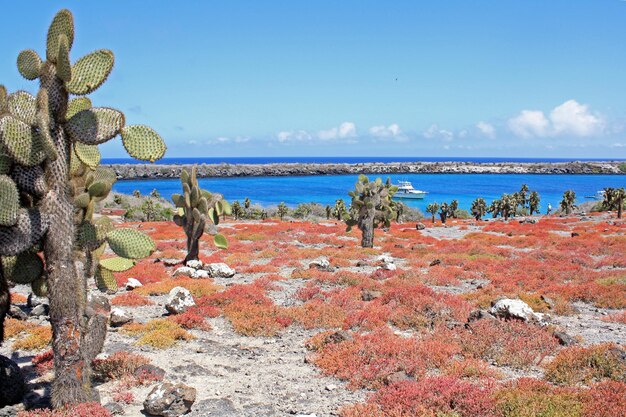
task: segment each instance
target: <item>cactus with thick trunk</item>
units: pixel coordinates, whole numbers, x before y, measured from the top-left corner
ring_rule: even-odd
[[[18,70],[25,79],[39,81],[40,89],[35,97],[21,90],[7,96],[5,87],[0,87],[0,324],[8,304],[7,280],[30,284],[36,294],[47,294],[50,302],[50,321],[52,325],[55,379],[52,385],[52,405],[57,407],[96,399],[90,385],[90,363],[102,346],[106,322],[103,318],[103,309],[87,301],[87,277],[95,274],[97,255],[102,253],[104,242],[108,243],[117,254],[124,253],[129,258],[148,255],[154,247],[135,235],[135,230],[125,233],[114,231],[106,221],[94,220],[93,214],[95,202],[107,194],[114,178],[97,167],[100,157],[96,146],[120,135],[125,147],[133,157],[149,161],[159,159],[165,151],[165,144],[153,130],[144,126],[126,126],[123,113],[109,108],[94,108],[85,96],[100,87],[106,80],[113,67],[113,53],[107,50],[94,51],[71,65],[70,52],[74,39],[73,16],[68,10],[61,10],[54,18],[48,30],[45,61],[33,50],[22,51],[17,58]],[[80,96],[70,101],[70,94]]]
[[[344,220],[347,225],[348,232],[356,225],[362,232],[361,247],[373,247],[374,237],[374,229],[381,226],[386,227],[390,227],[390,223],[396,217],[395,204],[392,199],[397,190],[396,186],[391,185],[389,178],[385,183],[379,178],[372,182],[364,175],[360,175],[355,186],[355,190],[348,192],[352,200],[349,213],[345,215]]]
[[[181,179],[183,194],[176,194],[172,195],[173,202],[178,209],[178,213],[174,217],[174,223],[183,228],[187,237],[187,255],[184,262],[191,260],[199,260],[199,240],[205,232],[213,235],[214,243],[218,248],[226,249],[228,245],[225,237],[217,232],[216,227],[219,223],[221,214],[231,214],[231,207],[224,198],[216,198],[209,191],[199,188],[195,166],[190,172],[183,170],[181,174]]]
[[[484,215],[485,215],[487,211],[487,207],[486,202],[483,198],[476,198],[472,203],[471,208],[471,212],[475,219],[477,220],[481,220]]]

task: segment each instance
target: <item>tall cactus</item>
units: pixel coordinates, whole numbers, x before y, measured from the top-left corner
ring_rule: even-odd
[[[172,199],[179,212],[174,217],[174,223],[183,228],[187,237],[187,255],[184,262],[191,260],[199,260],[199,242],[204,232],[214,235],[214,243],[218,248],[226,249],[228,245],[225,237],[217,232],[216,227],[219,223],[219,217],[224,213],[231,215],[231,207],[225,199],[216,199],[209,191],[201,189],[198,184],[196,170],[194,166],[190,173],[184,169],[181,174],[181,179],[183,194],[172,194]]]
[[[86,280],[82,278],[93,270],[93,252],[107,242],[116,253],[128,259],[149,254],[153,247],[133,230],[111,230],[109,226],[93,218],[94,202],[108,192],[111,182],[106,180],[104,171],[95,169],[100,157],[96,146],[121,135],[125,148],[132,157],[149,161],[159,159],[165,153],[165,144],[155,131],[145,126],[127,126],[122,112],[109,108],[93,108],[86,95],[96,90],[105,82],[113,67],[114,57],[112,51],[100,50],[90,53],[71,64],[70,52],[74,39],[73,16],[69,10],[61,10],[54,18],[48,30],[45,61],[33,50],[22,51],[17,58],[18,70],[25,79],[39,81],[40,88],[35,98],[23,90],[7,95],[5,87],[0,86],[0,257],[0,320],[8,298],[6,279],[22,283],[30,283],[36,293],[48,292],[53,339],[55,379],[52,385],[52,405],[57,407],[96,399],[90,385],[90,363],[103,343],[102,320],[98,328],[92,327],[93,307],[86,311]],[[78,96],[70,101],[70,94]]]
[[[484,199],[479,197],[475,199],[472,203],[471,208],[471,212],[474,217],[477,221],[481,220],[484,215],[485,215],[487,211],[487,207],[486,202]]]
[[[362,234],[361,246],[365,248],[369,248],[373,247],[374,235],[374,229],[380,226],[389,227],[391,222],[395,217],[395,204],[392,199],[393,196],[397,190],[396,186],[391,185],[389,178],[385,183],[379,178],[372,182],[364,175],[359,175],[354,191],[348,192],[352,198],[351,207],[349,212],[344,219],[347,225],[347,231],[350,231],[353,226],[357,226],[361,230]]]

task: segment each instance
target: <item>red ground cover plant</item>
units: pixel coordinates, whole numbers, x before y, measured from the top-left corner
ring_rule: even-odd
[[[108,357],[104,359],[97,359],[92,362],[92,365],[95,377],[103,381],[114,380],[119,380],[126,377],[132,376],[139,367],[150,363],[149,359],[141,355],[123,351],[119,351],[112,354]]]
[[[155,263],[153,259],[148,258],[138,261],[134,267],[124,272],[115,273],[115,277],[119,287],[122,287],[130,277],[136,278],[144,285],[152,283],[156,283],[166,279],[170,278],[170,273],[161,262]]]
[[[623,359],[626,355],[626,351],[614,344],[601,344],[588,347],[569,347],[560,351],[552,361],[545,365],[545,379],[553,383],[566,385],[585,384],[605,379],[609,379],[626,382],[626,361]]]
[[[483,387],[472,383],[447,376],[439,376],[435,377],[428,377],[415,381],[401,381],[382,388],[371,396],[368,402],[371,408],[359,409],[343,408],[341,417],[350,417],[360,415],[369,417],[382,416],[412,417],[416,416],[435,417],[440,416],[479,417],[497,417],[494,399],[492,395],[492,388],[489,384]],[[354,411],[360,412],[365,414],[359,414]]]
[[[42,409],[27,411],[22,411],[18,412],[17,417],[112,417],[110,411],[98,403],[94,402],[89,403],[82,403],[75,406],[67,407],[60,409],[53,410],[47,409]]]
[[[111,304],[119,306],[131,306],[135,307],[140,306],[153,305],[154,303],[146,297],[140,295],[133,292],[120,293],[122,294],[117,295],[111,299]]]
[[[53,368],[53,361],[54,357],[52,349],[48,350],[34,356],[31,362],[34,367],[37,374],[41,376],[45,374]]]
[[[207,323],[203,315],[198,313],[202,311],[199,309],[185,311],[184,313],[171,316],[168,318],[178,324],[185,329],[195,329],[209,331],[213,328]]]
[[[584,413],[584,417],[626,417],[626,383],[622,382],[608,380],[594,385],[591,387],[584,397],[584,403],[583,407]]]
[[[583,406],[580,394],[577,389],[556,387],[540,380],[529,378],[521,378],[505,384],[495,395],[497,414],[504,417],[530,417],[535,416],[558,417],[581,417]]]
[[[538,326],[517,321],[492,320],[484,319],[471,323],[468,333],[461,336],[461,342],[464,353],[487,360],[495,360],[500,365],[506,365],[518,368],[527,368],[541,363],[546,356],[555,353],[559,346],[557,341],[548,330]]]
[[[11,304],[15,305],[18,304],[22,304],[27,302],[27,297],[21,294],[12,292],[11,291],[10,296]]]

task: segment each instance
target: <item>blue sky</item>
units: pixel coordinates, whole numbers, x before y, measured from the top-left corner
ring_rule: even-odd
[[[617,0],[565,0],[299,1],[81,1],[53,1],[3,2],[3,22],[0,29],[0,81],[11,91],[22,89],[34,92],[37,84],[20,78],[14,62],[21,49],[32,48],[44,55],[46,28],[56,11],[65,6],[74,12],[76,30],[72,60],[98,48],[112,49],[117,63],[107,83],[91,96],[95,105],[116,107],[126,113],[128,123],[146,123],[158,130],[168,145],[168,156],[464,156],[605,157],[626,158],[626,1]],[[101,147],[106,157],[125,155],[118,139]]]

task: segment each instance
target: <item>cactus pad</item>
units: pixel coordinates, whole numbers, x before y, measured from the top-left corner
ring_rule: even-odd
[[[93,109],[83,110],[77,113],[68,120],[66,124],[66,131],[74,142],[80,142],[90,145],[97,145],[105,142],[116,136],[124,125],[125,121],[123,113],[111,108],[91,108]]]
[[[41,59],[38,54],[34,51],[29,49],[23,51],[18,55],[17,64],[18,69],[20,73],[25,79],[29,80],[33,80],[39,77],[42,63]]]
[[[28,167],[24,167],[20,165],[16,165],[12,171],[11,176],[19,189],[29,194],[31,194],[37,197],[41,197],[47,192],[47,187],[44,176],[44,171],[40,166]]]
[[[25,252],[16,256],[8,257],[3,257],[2,264],[5,275],[9,280],[17,284],[28,284],[41,277],[44,271],[44,266],[42,260],[37,254],[30,252]]]
[[[107,235],[107,241],[114,253],[121,257],[133,259],[139,259],[144,258],[153,253],[156,248],[154,241],[148,236],[134,229],[126,228],[122,228],[111,231]]]
[[[64,35],[66,38],[68,49],[71,49],[74,38],[74,30],[73,17],[70,11],[66,9],[62,9],[56,14],[48,30],[47,37],[46,59],[52,62],[57,62],[57,56],[59,49],[59,43],[60,35]]]
[[[45,160],[46,156],[42,144],[40,136],[36,133],[32,127],[21,121],[11,116],[5,116],[0,119],[0,141],[4,146],[4,151],[16,162],[25,166],[31,166],[38,165]]]
[[[100,291],[109,293],[113,293],[118,290],[117,283],[114,276],[113,272],[103,267],[99,266],[96,272],[95,278],[97,287]]]
[[[12,226],[16,224],[18,215],[18,211],[20,206],[18,190],[13,180],[9,177],[5,175],[0,175],[0,226]]]
[[[7,93],[6,88],[5,86],[0,84],[0,116],[1,116],[8,111],[7,104]]]
[[[74,150],[76,155],[81,162],[93,169],[95,169],[99,164],[101,159],[101,155],[97,145],[87,145],[81,142],[74,142]]]
[[[85,95],[94,91],[102,85],[108,77],[114,65],[114,56],[111,51],[102,49],[95,51],[79,59],[72,68],[72,77],[70,81],[66,83],[66,88],[69,93],[77,95]]]
[[[8,173],[11,168],[12,164],[11,158],[7,155],[0,153],[0,175],[3,175]]]
[[[132,126],[125,126],[121,132],[123,144],[126,150],[132,158],[153,162],[162,158],[166,150],[166,146],[162,139],[154,130],[147,126],[138,125]]]
[[[131,268],[135,265],[134,261],[130,259],[119,257],[115,257],[113,258],[101,259],[99,263],[101,267],[114,272],[122,272],[127,270]]]
[[[87,208],[88,205],[91,199],[91,196],[87,193],[81,193],[75,197],[74,198],[74,205],[79,208]]]
[[[104,182],[112,184],[118,179],[114,171],[110,168],[98,167],[94,172],[94,181],[99,182]]]
[[[36,98],[30,94],[24,91],[17,91],[17,92],[10,94],[7,99],[8,110],[13,116],[27,124],[33,126],[36,122],[36,115],[37,111],[36,104]]]
[[[69,48],[67,38],[64,34],[59,35],[57,59],[56,67],[57,71],[57,76],[65,82],[69,82],[72,76],[70,59],[69,54]]]
[[[89,110],[92,106],[91,100],[87,97],[77,97],[69,101],[68,106],[66,113],[66,120],[68,120],[72,117],[77,113],[83,110]]]
[[[107,234],[114,229],[111,221],[108,217],[104,216],[93,223],[89,222],[83,222],[78,227],[78,244],[83,248],[94,251],[101,247],[105,241]]]
[[[18,214],[16,225],[9,227],[0,227],[0,256],[14,256],[29,249],[43,237],[47,230],[49,225],[49,220],[46,215],[41,215],[37,208],[27,210],[21,209]]]
[[[221,249],[227,249],[228,247],[228,243],[226,239],[223,235],[218,233],[214,237],[214,242],[215,246]]]
[[[104,182],[95,182],[89,186],[88,191],[89,195],[93,198],[102,198],[107,196],[111,190],[111,184]]]

